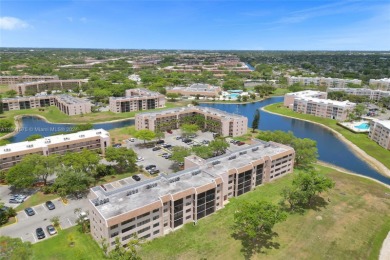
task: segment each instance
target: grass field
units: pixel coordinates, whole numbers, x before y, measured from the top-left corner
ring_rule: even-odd
[[[30,207],[41,204],[49,200],[53,200],[58,198],[59,196],[56,194],[45,194],[41,192],[36,192],[27,199],[27,200],[16,207],[15,210],[18,211],[22,210],[28,207]]]
[[[77,227],[73,227],[65,230],[59,230],[57,235],[54,237],[40,242],[33,245],[33,255],[32,259],[37,260],[62,260],[66,259],[89,260],[97,260],[104,259],[103,253],[98,244],[91,238],[89,234],[85,234],[78,232]],[[75,242],[73,246],[70,247],[68,237],[70,235],[74,236]]]
[[[310,210],[302,215],[298,214],[289,215],[286,221],[275,226],[278,237],[272,241],[279,244],[278,249],[264,249],[264,253],[254,255],[253,259],[346,259],[377,259],[381,245],[390,228],[390,197],[386,194],[390,190],[378,184],[363,178],[344,174],[318,165],[317,169],[325,173],[336,181],[336,187],[328,194],[323,194],[325,201],[330,200],[329,204],[318,210]],[[276,203],[280,198],[279,194],[286,185],[290,185],[292,176],[288,176],[274,182],[263,186],[232,201],[223,209],[210,216],[199,221],[197,225],[188,224],[179,230],[162,238],[156,239],[144,245],[140,255],[145,259],[244,259],[241,243],[231,237],[231,226],[235,210],[244,200],[253,201],[264,200]]]
[[[315,122],[320,123],[331,128],[335,130],[341,134],[347,139],[353,143],[368,154],[379,161],[389,169],[390,169],[390,151],[385,149],[370,139],[369,139],[367,134],[361,133],[356,134],[346,129],[341,126],[337,125],[337,121],[335,120],[297,113],[289,109],[282,106],[281,103],[277,103],[265,107],[265,110],[276,113],[296,118],[303,119]]]

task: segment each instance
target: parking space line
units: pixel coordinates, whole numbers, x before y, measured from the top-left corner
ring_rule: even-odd
[[[39,205],[42,206],[45,211],[49,211],[48,210],[44,205]]]
[[[21,241],[24,242],[23,237],[20,237]]]
[[[37,240],[32,232],[32,235],[34,239],[35,242],[37,242]]]
[[[68,217],[67,219],[71,226],[72,226],[72,223]]]

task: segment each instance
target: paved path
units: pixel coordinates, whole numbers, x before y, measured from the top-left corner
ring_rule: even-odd
[[[390,231],[387,236],[382,245],[382,247],[380,253],[379,260],[389,260],[390,258]]]

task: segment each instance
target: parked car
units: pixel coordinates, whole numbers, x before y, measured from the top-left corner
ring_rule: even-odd
[[[240,142],[237,143],[238,146],[244,145],[245,143],[240,141]]]
[[[207,140],[203,140],[202,143],[203,144],[209,144],[211,142]]]
[[[167,148],[171,148],[173,146],[169,144],[166,144],[162,147],[169,149]]]
[[[130,138],[128,139],[130,142],[134,142],[135,140],[135,138]]]
[[[132,178],[133,179],[136,181],[140,181],[142,179],[137,175],[133,175]]]
[[[161,149],[161,147],[155,146],[157,147],[153,147],[152,150],[153,151],[157,151]]]
[[[192,142],[192,139],[186,138],[185,137],[182,141],[185,143],[189,143]]]
[[[155,143],[158,144],[164,144],[166,142],[163,140],[159,140]]]
[[[158,169],[152,169],[148,172],[152,175],[156,174],[160,172]]]
[[[172,157],[172,154],[169,154],[163,158],[168,159]]]
[[[178,140],[182,139],[182,136],[178,136],[177,135],[176,140]]]
[[[45,234],[43,229],[41,228],[37,228],[36,230],[36,234],[38,239],[42,239],[45,238]]]
[[[167,130],[167,133],[172,134],[173,133],[172,130]]]
[[[25,211],[28,216],[32,216],[35,215],[35,211],[30,207],[28,208],[26,208]]]
[[[118,148],[121,147],[121,144],[118,143],[113,145],[114,148]]]
[[[48,233],[51,235],[57,234],[57,232],[54,226],[52,225],[48,225],[46,228]]]
[[[137,161],[136,159],[137,162],[144,161],[144,158],[142,157],[137,157]]]
[[[144,168],[147,170],[149,170],[153,168],[156,168],[156,165],[149,165]]]
[[[46,201],[45,203],[46,207],[50,210],[54,210],[55,208],[55,206],[53,202],[51,201]]]
[[[18,204],[24,202],[20,199],[16,198],[11,198],[10,200],[9,198],[9,203],[14,204]]]

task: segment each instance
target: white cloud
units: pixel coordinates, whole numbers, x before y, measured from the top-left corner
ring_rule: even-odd
[[[13,30],[24,29],[30,27],[30,25],[26,22],[20,19],[13,17],[0,17],[0,29],[5,30]]]

